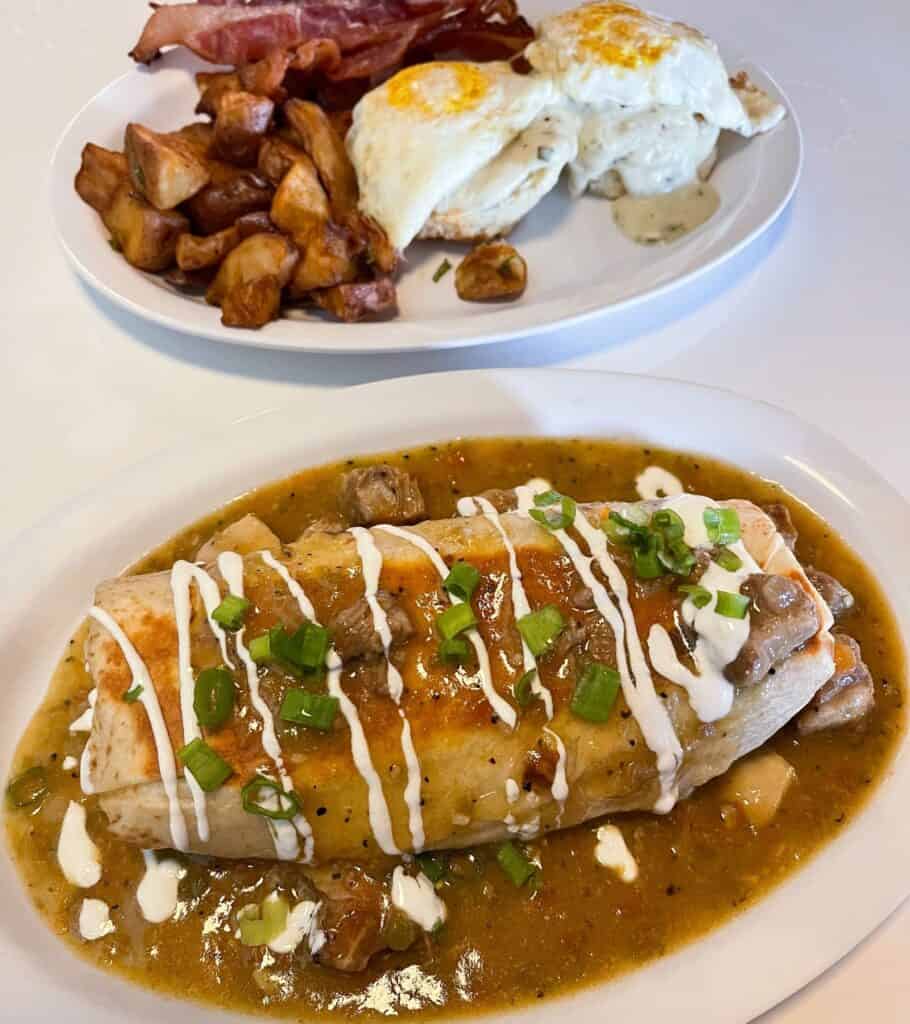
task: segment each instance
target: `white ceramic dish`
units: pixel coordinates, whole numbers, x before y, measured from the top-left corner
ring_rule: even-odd
[[[0,647],[5,655],[4,715],[0,719],[0,772],[6,773],[16,740],[43,692],[68,633],[88,608],[92,587],[185,524],[246,489],[301,468],[347,455],[399,448],[460,435],[623,436],[721,457],[782,483],[825,518],[863,555],[888,591],[905,639],[910,636],[910,562],[903,536],[908,507],[886,483],[841,444],[783,411],[727,393],[669,381],[585,372],[531,370],[425,376],[362,386],[239,422],[204,439],[150,459],[68,506],[21,538],[0,560]],[[757,906],[707,938],[618,981],[496,1018],[521,1024],[592,1024],[611,1019],[682,1024],[742,1024],[802,986],[850,950],[910,893],[910,818],[906,813],[910,765],[906,742],[887,778],[864,813],[811,863]],[[67,1024],[156,1024],[166,1015],[171,1024],[231,1019],[197,1005],[167,1001],[103,975],[67,953],[33,913],[7,856],[0,856],[0,977],[6,1018],[17,1022],[50,1020],[65,1004]],[[472,395],[470,418],[465,415],[463,395]]]
[[[722,208],[706,225],[673,245],[644,247],[627,240],[614,226],[608,202],[592,197],[570,200],[563,182],[528,216],[511,237],[529,265],[529,287],[519,302],[495,305],[461,302],[455,292],[452,273],[434,285],[432,278],[444,255],[456,265],[466,247],[426,242],[410,246],[399,287],[400,315],[394,321],[345,325],[303,311],[256,332],[222,327],[218,311],[174,291],[157,277],[136,271],[111,249],[101,220],[73,191],[73,181],[86,141],[121,150],[124,126],[134,120],[158,130],[172,130],[191,121],[198,96],[192,73],[204,65],[183,52],[173,52],[149,69],[133,69],[96,95],[71,122],[59,143],[51,171],[51,198],[59,236],[78,273],[93,287],[135,315],[178,331],[229,343],[321,353],[401,352],[488,343],[531,334],[645,301],[697,277],[738,252],[772,223],[790,199],[799,178],[802,152],[798,123],[791,104],[766,72],[738,56],[749,40],[739,40],[735,47],[721,47],[730,69],[742,68],[786,105],[790,115],[773,132],[747,142],[724,132],[721,140],[720,160],[712,179],[722,198]],[[553,5],[552,0],[523,5],[532,19]]]

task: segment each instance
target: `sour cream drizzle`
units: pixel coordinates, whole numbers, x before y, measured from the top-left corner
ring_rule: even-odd
[[[337,699],[343,716],[347,722],[351,738],[352,757],[356,767],[368,788],[368,810],[371,828],[379,846],[386,853],[394,856],[400,852],[395,844],[390,816],[380,778],[373,765],[369,749],[356,707],[343,691],[341,683],[342,662],[334,648],[330,646],[326,656],[328,693]],[[304,590],[283,565],[268,552],[262,551],[259,556],[281,576],[296,600],[303,616],[318,625],[315,609]]]
[[[130,670],[132,678],[130,688],[140,685],[141,689],[138,699],[144,707],[153,735],[161,779],[168,803],[169,813],[169,824],[173,847],[181,852],[188,849],[188,834],[177,791],[177,777],[174,753],[153,682],[147,668],[135,648],[117,622],[102,608],[93,606],[88,614],[107,630],[118,644]]]
[[[499,534],[507,550],[509,561],[513,610],[516,620],[530,613],[531,609],[523,583],[523,577],[518,563],[516,550],[503,524],[498,512],[489,500],[481,496],[461,498],[456,506],[459,515],[468,517],[476,514],[476,508],[480,509],[484,517],[492,524]],[[537,669],[536,659],[522,636],[520,634],[524,672],[534,671],[530,684],[532,693],[543,701],[548,721],[553,718],[553,701],[549,689],[542,684]]]
[[[191,614],[190,585],[195,580],[201,595],[210,627],[218,641],[225,664],[234,667],[228,653],[225,633],[211,615],[221,602],[220,590],[214,579],[201,568],[185,560],[179,560],[173,565],[170,576],[170,584],[174,603],[178,644],[178,669],[180,684],[180,699],[184,744],[202,736],[193,705],[195,684],[191,656],[190,620]],[[198,836],[205,843],[210,836],[205,793],[191,773],[185,772],[184,777],[192,795]]]
[[[57,858],[64,875],[71,884],[81,888],[90,888],[100,881],[102,871],[99,850],[88,834],[86,827],[86,808],[82,805],[70,800],[64,816],[58,841]]]
[[[636,880],[639,872],[637,863],[628,848],[620,829],[613,825],[607,825],[599,828],[596,833],[597,843],[595,850],[595,858],[598,864],[614,871],[623,882],[630,883]]]
[[[110,917],[110,909],[107,903],[97,899],[84,899],[80,908],[79,921],[79,929],[81,937],[87,941],[95,941],[115,931],[115,927]]]
[[[645,500],[650,500],[683,494],[684,489],[680,480],[668,471],[656,465],[651,465],[636,477],[635,485],[638,495]]]
[[[567,759],[565,746],[562,740],[552,729],[544,727],[544,731],[553,741],[557,751],[557,761],[554,771],[554,777],[551,789],[553,797],[559,805],[559,812],[557,818],[558,825],[565,807],[565,803],[569,795],[569,789],[566,772]]]
[[[142,850],[146,871],[137,889],[137,900],[144,920],[150,923],[161,923],[173,917],[177,907],[179,882],[186,874],[186,869],[173,858],[158,859],[153,851]]]
[[[251,658],[244,641],[245,629],[241,629],[234,634],[236,652],[246,671],[251,702],[262,722],[262,743],[264,751],[274,764],[283,790],[290,791],[293,787],[285,768],[281,749],[275,730],[274,717],[259,691],[258,668]],[[277,855],[280,860],[295,860],[299,855],[298,833],[304,840],[304,861],[310,863],[313,855],[313,836],[312,829],[303,813],[299,813],[292,821],[265,819],[272,835]],[[223,552],[218,556],[217,566],[229,589],[230,593],[238,597],[244,597],[243,559],[236,552]]]
[[[401,866],[396,866],[393,872],[391,888],[391,901],[394,906],[422,928],[425,932],[430,932],[447,919],[447,906],[437,895],[432,882],[424,874],[419,874],[415,877],[406,874]]]
[[[373,618],[374,628],[382,641],[386,662],[389,693],[397,708],[402,721],[401,744],[406,763],[407,775],[404,797],[408,812],[412,846],[418,852],[423,849],[425,838],[421,805],[421,769],[413,741],[409,722],[400,704],[404,690],[402,676],[390,659],[391,633],[387,615],[377,598],[383,562],[382,555],[369,531],[362,528],[352,528],[350,532],[354,537],[361,563],[366,599],[370,607]],[[415,537],[392,526],[381,527],[409,541],[415,541]]]
[[[668,813],[678,797],[677,775],[682,759],[682,750],[667,711],[657,696],[628,599],[628,588],[624,577],[607,550],[605,535],[589,523],[582,511],[576,514],[574,525],[588,544],[592,554],[585,557],[576,541],[563,530],[552,531],[552,535],[560,543],[583,582],[591,590],[598,612],[608,621],[616,640],[616,658],[624,697],[642,732],[645,741],[656,757],[660,789],[660,795],[654,807],[655,813]],[[542,480],[534,480],[516,489],[519,513],[528,516],[533,506],[534,496],[549,489],[549,484]],[[619,611],[604,586],[590,568],[595,558],[613,590]],[[626,643],[630,654],[627,661]]]

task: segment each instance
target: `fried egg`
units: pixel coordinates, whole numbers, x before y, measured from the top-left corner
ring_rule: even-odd
[[[401,250],[417,236],[441,201],[457,195],[458,190],[520,135],[554,99],[555,87],[549,76],[516,74],[507,63],[436,62],[406,68],[364,96],[355,108],[347,145],[360,187],[360,207],[385,229],[392,243]]]
[[[546,109],[522,132],[497,155],[454,192],[439,203],[420,233],[420,238],[440,238],[452,240],[485,239],[507,234],[556,184],[564,167],[575,158],[578,149],[579,119],[577,114],[566,105]]]

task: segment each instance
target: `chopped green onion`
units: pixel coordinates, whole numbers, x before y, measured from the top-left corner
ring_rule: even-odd
[[[8,784],[6,792],[8,802],[16,809],[39,808],[50,790],[46,770],[38,764],[24,771]]]
[[[528,706],[534,698],[533,685],[533,681],[537,673],[537,669],[530,669],[522,675],[518,681],[514,684],[513,690],[513,694],[517,704],[523,708]]]
[[[211,792],[218,789],[233,773],[233,769],[209,746],[201,738],[196,738],[179,750],[177,756],[204,792]]]
[[[323,668],[329,647],[329,634],[327,629],[312,622],[306,622],[294,636],[294,640],[298,647],[298,664],[306,671],[314,672]]]
[[[285,930],[289,911],[289,904],[282,897],[270,897],[263,901],[261,908],[253,905],[244,908],[238,915],[238,921],[241,943],[246,946],[259,946],[268,944]]]
[[[635,538],[647,535],[647,527],[624,517],[615,511],[610,511],[606,520],[602,524],[602,528],[611,542],[622,545],[631,544]]]
[[[434,283],[438,283],[442,278],[451,268],[452,264],[446,257],[440,264],[434,273],[432,279]]]
[[[270,633],[265,633],[253,639],[248,646],[248,651],[251,658],[255,663],[260,664],[267,662],[271,659],[272,655],[270,637]]]
[[[685,525],[681,517],[671,509],[660,509],[653,514],[651,521],[651,529],[661,533],[667,541],[680,540],[684,537]]]
[[[570,704],[571,711],[578,717],[590,722],[601,723],[608,720],[621,686],[620,675],[615,669],[593,661],[585,667],[577,682]]]
[[[465,562],[455,562],[442,585],[444,590],[465,602],[470,601],[480,581],[480,573],[475,567]]]
[[[636,540],[633,552],[633,565],[637,577],[641,579],[654,579],[660,577],[664,573],[658,554],[659,542],[657,534],[647,534]]]
[[[529,649],[535,657],[544,654],[559,635],[564,630],[566,623],[559,609],[554,605],[547,605],[518,619],[517,626]]]
[[[280,710],[280,717],[285,721],[324,732],[331,731],[339,706],[338,698],[321,694],[314,694],[300,688],[291,688],[286,691]]]
[[[257,775],[244,785],[241,795],[243,809],[249,813],[269,818],[273,820],[291,820],[301,811],[300,799],[293,790],[286,791],[276,782],[263,776]],[[273,801],[278,805],[275,809],[267,807],[263,801]]]
[[[728,545],[739,540],[741,536],[741,527],[737,510],[730,508],[706,508],[703,513],[703,520],[707,529],[709,540],[716,545]]]
[[[136,685],[122,694],[123,701],[127,703],[134,703],[139,699],[144,689],[142,685]]]
[[[448,867],[444,858],[438,854],[430,853],[421,853],[415,858],[420,870],[432,883],[436,884],[445,878],[448,872]]]
[[[717,614],[734,619],[744,619],[752,600],[748,596],[724,591],[717,591],[717,598],[714,610]]]
[[[719,550],[715,555],[714,560],[720,567],[729,572],[735,572],[742,568],[742,560],[732,551],[728,548],[724,547]]]
[[[537,868],[515,844],[510,841],[501,845],[497,852],[497,862],[503,871],[516,887],[522,887],[536,872]]]
[[[657,556],[659,561],[664,568],[677,575],[688,576],[694,567],[696,562],[695,553],[680,539],[667,542],[662,538],[658,541],[657,550]]]
[[[217,729],[227,721],[233,711],[235,696],[234,682],[230,672],[224,667],[206,669],[201,672],[195,681],[193,706],[199,724],[210,729]]]
[[[444,640],[450,640],[465,631],[474,627],[477,622],[470,604],[463,603],[457,605],[453,605],[437,617],[436,622],[437,629]]]
[[[530,517],[541,526],[552,531],[564,530],[570,527],[574,522],[577,509],[577,505],[574,499],[551,490],[534,496],[534,502],[537,507],[529,512]],[[560,503],[560,510],[557,514],[551,506]]]
[[[457,636],[442,640],[439,646],[439,656],[441,660],[455,664],[462,664],[470,660],[472,648],[468,641],[463,637]]]
[[[234,632],[241,629],[247,612],[251,606],[251,601],[229,593],[212,612],[212,619],[226,630]]]
[[[677,587],[678,591],[687,595],[697,609],[701,609],[710,603],[711,599],[711,594],[709,590],[697,584],[684,584]]]

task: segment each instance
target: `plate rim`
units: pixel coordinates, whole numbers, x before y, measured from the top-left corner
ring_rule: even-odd
[[[764,67],[747,59],[732,61],[756,78],[769,84],[787,109],[787,117],[772,132],[750,141],[764,146],[777,133],[787,135],[787,186],[770,202],[762,195],[759,219],[745,235],[704,261],[698,260],[657,285],[607,304],[597,298],[598,285],[589,286],[580,294],[542,300],[532,304],[495,307],[468,317],[447,317],[432,321],[397,317],[391,320],[348,325],[317,319],[281,319],[258,331],[224,327],[213,309],[182,299],[190,317],[156,309],[136,296],[133,286],[142,294],[147,286],[180,300],[161,285],[154,286],[144,272],[130,268],[133,275],[126,293],[104,278],[93,266],[99,256],[85,249],[67,226],[82,204],[71,185],[78,164],[63,166],[88,140],[77,136],[80,123],[102,100],[137,77],[156,73],[151,69],[132,67],[106,84],[72,116],[56,142],[49,169],[48,190],[55,233],[71,266],[85,283],[117,307],[147,323],[187,336],[237,346],[323,355],[385,355],[486,346],[577,326],[599,317],[609,317],[655,301],[702,278],[749,247],[779,219],[793,197],[800,181],[806,151],[798,114],[788,95]],[[166,52],[156,65],[163,69],[181,69],[189,73],[204,63],[176,49]],[[556,310],[568,304],[582,307],[560,314]],[[511,318],[520,322],[497,328],[496,323]],[[211,316],[193,316],[193,308]]]
[[[824,847],[803,870],[795,872],[748,910],[670,955],[612,981],[590,984],[547,1000],[543,1005],[491,1011],[484,1016],[528,1024],[574,1013],[594,1022],[603,1010],[641,1005],[642,991],[659,1004],[661,991],[696,1001],[704,997],[704,974],[689,969],[707,958],[709,965],[725,947],[740,948],[744,928],[753,932],[770,915],[772,923],[788,899],[799,905],[807,883],[816,889],[823,875],[845,873],[859,856],[867,857],[860,837],[870,820],[881,818],[888,804],[902,804],[900,784],[910,779],[907,734],[885,778],[850,827]],[[345,390],[346,398],[373,391],[373,397],[429,403],[448,390],[458,392],[466,379],[475,383],[475,393],[504,384],[511,394],[549,395],[566,388],[600,398],[610,388],[665,391],[701,398],[712,395],[723,405],[744,404],[781,423],[810,445],[821,444],[859,474],[855,501],[846,491],[841,498],[864,512],[871,499],[870,486],[886,496],[888,505],[906,510],[907,504],[892,485],[837,438],[772,403],[745,398],[725,389],[641,375],[537,368],[520,370],[456,371],[367,383]],[[752,990],[725,994],[721,1009],[728,1012],[717,1020],[745,1022],[790,995],[841,958],[879,924],[907,897],[910,883],[903,866],[910,847],[910,822],[905,814],[887,828],[879,821],[879,837],[891,840],[888,857],[901,856],[900,884],[871,896],[868,892],[839,901],[830,900],[826,912],[843,929],[829,928],[818,934],[816,922],[786,919],[801,939],[799,964],[776,964],[787,981],[769,979],[778,974],[763,964],[762,977],[751,979]],[[193,453],[225,440],[225,435],[277,431],[275,444],[284,433],[289,409],[299,410],[303,422],[314,422],[337,407],[338,394],[328,391],[283,409],[271,409],[208,432],[189,444],[174,445],[112,475],[20,535],[5,549],[0,578],[16,578],[36,539],[82,516],[85,506],[101,506],[112,490],[130,492],[118,501],[137,502],[140,497],[135,478],[154,477],[172,465],[194,459]],[[213,1020],[228,1019],[217,1011],[174,999],[170,1005],[183,1008],[190,1020],[209,1013]],[[683,1003],[677,1003],[677,1022],[703,1022],[705,1009],[718,1013],[718,1005],[700,1006],[701,1017]],[[910,617],[893,594],[892,601],[906,652]],[[66,961],[79,964],[104,992],[112,980],[72,955]],[[0,612],[0,637],[25,613],[17,607]],[[136,1003],[161,1008],[161,997],[129,986]],[[389,447],[379,432],[368,443],[375,452]],[[57,943],[32,909],[31,917],[49,942]],[[910,563],[910,556],[899,553],[896,571]],[[9,874],[9,854],[0,865],[0,874]],[[902,576],[897,594],[907,595],[908,585]],[[102,536],[124,527],[118,525],[101,528]],[[835,493],[839,482],[834,478],[824,486]],[[7,945],[0,927],[0,949]],[[69,553],[67,564],[77,557]],[[15,943],[9,950],[20,953]]]

